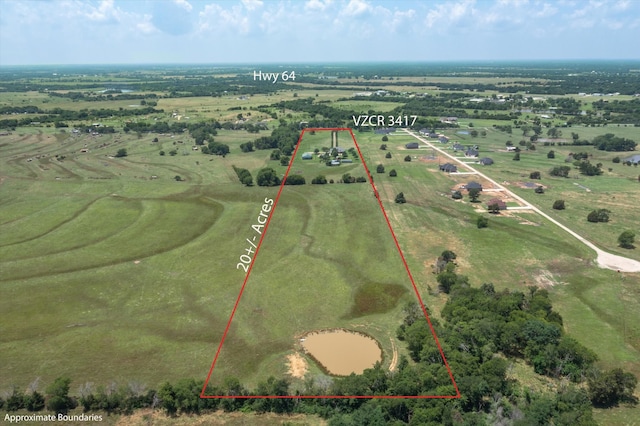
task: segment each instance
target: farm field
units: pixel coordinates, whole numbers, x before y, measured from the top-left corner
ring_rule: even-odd
[[[258,141],[280,128],[331,123],[335,114],[386,114],[406,103],[382,98],[349,99],[370,80],[337,79],[348,88],[306,80],[258,93],[232,93],[216,96],[177,96],[170,91],[155,90],[158,111],[140,117],[113,116],[102,119],[67,120],[70,128],[44,122],[20,125],[0,135],[0,376],[0,392],[12,386],[23,390],[36,380],[50,384],[56,377],[69,376],[76,390],[81,384],[138,383],[156,389],[167,381],[206,378],[244,281],[255,223],[266,201],[277,198],[280,186],[243,186],[235,170],[245,168],[256,178],[260,170],[270,166],[281,179],[289,167],[274,157],[274,149],[257,147]],[[338,132],[339,145],[352,162],[329,167],[317,157],[332,145],[329,131],[305,131],[288,176],[304,177],[306,185],[285,185],[211,376],[210,390],[215,391],[233,377],[251,389],[273,376],[290,380],[290,392],[304,392],[311,383],[327,388],[336,378],[303,350],[306,333],[340,328],[373,337],[380,348],[382,369],[394,372],[399,358],[411,359],[411,352],[396,334],[409,302],[417,299],[376,198],[377,192],[428,312],[439,322],[449,297],[439,288],[435,266],[443,250],[456,252],[456,271],[469,277],[471,288],[490,282],[496,289],[526,292],[534,285],[547,291],[567,333],[598,355],[598,368],[622,368],[640,377],[640,275],[600,269],[595,262],[595,253],[563,230],[531,211],[512,209],[490,215],[485,204],[497,194],[481,179],[469,174],[447,174],[438,168],[449,159],[424,146],[407,149],[416,139],[399,130],[384,136],[364,127],[352,129],[360,151],[355,155],[348,131]],[[431,142],[471,164],[477,161],[451,149],[454,143],[478,147],[480,157],[492,157],[493,166],[472,165],[607,252],[640,260],[640,250],[619,248],[617,237],[627,229],[638,234],[639,168],[611,161],[636,152],[601,152],[593,146],[570,146],[573,131],[586,141],[607,133],[638,141],[638,127],[623,125],[561,127],[562,136],[552,139],[543,134],[531,150],[518,142],[530,139],[515,125],[511,134],[498,128],[512,121],[462,116],[455,126],[436,129],[450,139],[448,143]],[[92,109],[134,110],[142,106],[140,99],[78,100],[48,96],[44,91],[1,92],[0,107],[35,105],[43,109],[60,108],[76,112]],[[200,145],[194,132],[121,131],[126,124],[168,124],[223,123]],[[593,411],[601,424],[629,424],[639,409],[627,405],[614,410]],[[492,82],[490,77],[431,77],[433,96],[472,92],[438,89],[438,84]],[[396,77],[388,87],[379,80],[373,89],[424,92],[424,87],[416,87],[425,77]],[[602,176],[583,176],[567,157],[584,151],[593,164],[602,163]],[[589,223],[585,217],[596,207],[612,211],[608,223]],[[486,187],[474,204],[462,187],[475,179]],[[518,383],[525,385],[534,374],[530,365],[513,366]],[[202,154],[212,141],[230,147],[227,155]],[[572,167],[568,178],[549,176],[550,168],[565,165]],[[506,149],[507,140],[522,149],[519,162]],[[135,82],[135,78],[104,77],[105,84]],[[423,126],[439,122],[442,113],[420,118]],[[231,79],[246,78],[246,69],[219,76]],[[508,85],[528,82],[511,76],[498,81]],[[90,130],[112,125],[117,131],[101,134]],[[488,228],[477,229],[477,217],[488,217]],[[565,210],[553,210],[553,202],[562,199],[567,203]],[[368,181],[343,184],[346,174]],[[565,124],[563,117],[554,117],[546,127]],[[539,114],[519,115],[523,122],[532,122]],[[267,126],[256,132],[248,130],[247,123]],[[311,184],[320,174],[329,181],[325,184]],[[461,201],[450,197],[455,189],[463,191]],[[517,200],[504,199],[509,207],[521,207]],[[6,112],[0,119],[11,120],[19,114]],[[319,112],[297,101],[308,99]],[[74,132],[76,126],[88,126],[90,131]],[[542,179],[530,179],[533,171],[540,171]],[[394,202],[401,191],[407,203]],[[533,192],[536,185],[544,186],[544,194]],[[100,86],[81,90],[100,93]],[[294,360],[305,368],[294,372]],[[623,94],[615,100],[633,100]],[[472,115],[472,108],[457,111]]]

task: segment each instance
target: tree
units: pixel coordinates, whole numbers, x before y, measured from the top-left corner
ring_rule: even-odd
[[[462,199],[463,197],[462,193],[459,191],[457,190],[452,193],[452,198],[458,200],[458,199]]]
[[[35,412],[36,411],[41,411],[45,406],[45,399],[43,395],[37,391],[33,391],[30,395],[24,395],[25,408],[29,411]]]
[[[385,158],[392,158],[392,156],[391,152],[387,152],[385,156]]]
[[[618,238],[618,242],[620,247],[628,249],[632,249],[636,247],[634,245],[635,233],[629,230],[626,230],[620,234]]]
[[[77,404],[68,394],[70,386],[71,379],[66,377],[57,377],[52,384],[47,387],[46,391],[47,401],[46,406],[48,410],[58,413],[66,414],[71,409],[75,408]]]
[[[403,192],[401,192],[397,194],[395,198],[395,203],[400,203],[398,204],[406,203],[406,200],[404,196]]]
[[[126,148],[122,148],[118,150],[115,156],[117,158],[125,157],[129,154],[127,154],[127,150]]]
[[[356,178],[350,175],[350,173],[345,173],[344,175],[343,173],[342,179],[343,183],[349,184],[350,183],[354,183],[356,182]]]
[[[588,391],[589,397],[594,405],[600,407],[610,407],[618,405],[621,402],[638,402],[634,395],[634,391],[637,385],[637,379],[632,373],[625,373],[620,367],[612,370],[604,372],[596,370],[588,380]]]
[[[533,171],[535,172],[531,172],[529,177],[531,178],[529,179],[541,179],[541,173],[538,171]]]
[[[274,169],[268,167],[260,170],[257,175],[256,180],[258,186],[276,186],[280,184],[280,179],[277,175]]]
[[[493,214],[498,214],[500,211],[500,207],[498,203],[493,203],[489,205],[488,206],[488,211]]]
[[[387,149],[387,145],[385,144],[381,144],[380,146],[380,150],[385,150]]]
[[[593,223],[602,222],[608,222],[609,220],[609,215],[610,211],[606,209],[598,209],[592,211],[588,214],[587,219],[588,221]]]
[[[159,155],[161,156],[165,156],[165,151],[161,150],[160,152],[159,150]]]
[[[544,187],[540,185],[539,185],[535,188],[534,192],[538,194],[543,194],[544,192]]]
[[[229,147],[228,145],[216,142],[209,142],[208,145],[209,153],[213,155],[219,155],[224,157],[230,152]],[[204,154],[204,149],[203,152]]]
[[[473,203],[477,202],[480,194],[480,189],[476,188],[473,188],[468,191],[468,194],[470,198]]]
[[[290,158],[287,156],[282,156],[280,159],[280,165],[283,166],[288,166],[290,161]]]
[[[475,138],[476,137],[477,137],[479,133],[476,129],[470,131],[470,135]]]
[[[389,176],[392,177],[396,177],[397,175],[397,173],[395,169],[393,169],[389,172]]]
[[[550,150],[547,154],[547,158],[550,159],[554,159],[555,157],[555,152],[554,150]]]
[[[384,173],[385,169],[383,164],[378,164],[376,169],[377,173]]]
[[[411,157],[410,155],[406,155],[404,158],[405,163],[406,162],[410,162],[411,161]]]
[[[166,413],[171,416],[175,415],[178,410],[178,404],[176,400],[176,396],[173,387],[169,382],[163,383],[158,391],[158,398],[160,399],[161,407],[166,410]]]
[[[621,161],[620,157],[618,156],[617,156],[613,158],[612,161],[614,163],[620,163]]]
[[[325,184],[327,183],[327,179],[326,178],[324,175],[318,175],[317,177],[313,178],[311,183],[314,184]]]
[[[553,205],[553,209],[558,210],[564,210],[565,208],[565,201],[563,200],[556,200]]]
[[[306,182],[305,178],[301,175],[294,174],[294,175],[288,175],[285,181],[285,185],[304,185]]]
[[[245,143],[240,144],[241,151],[244,152],[250,152],[254,151],[254,147],[253,142],[250,141]]]
[[[384,142],[388,141],[388,137],[389,136],[385,135],[382,137],[382,141]]]
[[[516,152],[513,158],[514,161],[520,161],[520,153],[518,152]]]
[[[633,151],[637,145],[635,141],[628,139],[617,137],[610,133],[604,135],[598,136],[593,139],[593,144],[596,148],[600,150],[621,152],[622,151]]]
[[[549,172],[551,176],[563,177],[567,178],[571,169],[569,166],[556,166]]]
[[[477,227],[478,229],[488,227],[488,220],[486,217],[482,216],[478,216],[476,221]]]
[[[176,175],[174,178],[175,180],[179,182],[183,180],[181,176],[180,175]]]
[[[561,131],[555,127],[552,127],[554,128],[550,128],[547,132],[547,134],[550,138],[554,139],[558,138],[562,136],[562,131]]]

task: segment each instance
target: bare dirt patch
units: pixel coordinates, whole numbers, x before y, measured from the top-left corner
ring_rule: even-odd
[[[558,284],[549,270],[541,270],[533,277],[535,282],[538,287],[546,289],[552,288],[554,285]]]
[[[304,378],[304,377],[308,370],[308,365],[306,361],[302,355],[298,353],[294,353],[287,356],[288,373],[295,378]]]

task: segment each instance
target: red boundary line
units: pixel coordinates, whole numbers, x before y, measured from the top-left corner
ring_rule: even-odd
[[[370,173],[351,128],[304,128],[301,133],[284,176],[281,183],[271,211],[251,262],[217,350],[201,392],[200,398],[207,399],[232,399],[236,398],[249,399],[283,399],[287,398],[298,399],[379,399],[399,399],[403,398],[420,399],[459,399],[461,395],[436,334],[429,316],[399,244]],[[353,395],[288,395],[284,396],[270,395],[235,396],[225,395],[205,395],[205,391],[209,383],[214,368],[216,364],[234,316],[262,244],[265,237],[272,217],[275,211],[284,186],[285,181],[288,176],[302,139],[306,131],[349,131],[359,155],[370,183],[401,258],[422,310],[454,388],[457,395],[412,395],[408,396],[386,395],[373,396]]]

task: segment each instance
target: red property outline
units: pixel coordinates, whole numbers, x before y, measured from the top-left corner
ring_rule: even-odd
[[[333,398],[342,399],[346,398],[369,399],[396,399],[400,398],[423,399],[459,399],[461,395],[438,339],[424,304],[392,227],[387,214],[380,199],[378,192],[351,128],[304,128],[301,133],[280,186],[272,208],[259,241],[253,258],[250,264],[238,296],[225,329],[201,392],[200,398],[213,399],[231,399],[235,398],[254,399],[262,398],[281,399],[285,398],[308,399],[326,399]],[[389,395],[347,395],[294,395],[261,395],[242,396],[226,395],[204,395],[227,334],[257,257],[284,187],[284,183],[289,173],[303,137],[306,131],[348,131],[351,136],[360,157],[366,173],[395,244],[428,324],[432,335],[456,393],[455,395],[411,395],[407,396]]]

